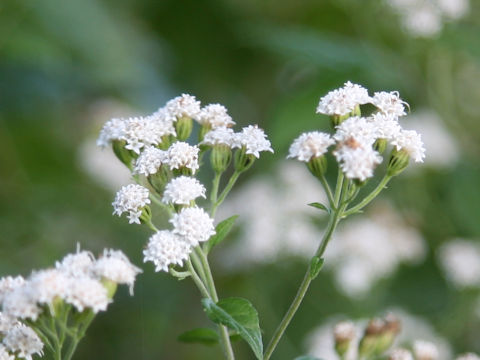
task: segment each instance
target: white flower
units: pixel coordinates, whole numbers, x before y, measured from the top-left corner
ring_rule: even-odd
[[[446,243],[440,247],[438,255],[440,264],[446,274],[447,279],[455,286],[460,288],[475,287],[480,286],[480,246],[474,242],[461,239],[456,239]]]
[[[204,126],[208,126],[212,129],[216,129],[222,127],[230,127],[236,124],[235,123],[227,112],[227,109],[223,105],[217,104],[209,104],[202,109],[199,115],[197,120],[200,124]]]
[[[91,272],[92,267],[95,261],[93,254],[87,251],[77,251],[76,253],[68,254],[59,262],[57,261],[55,265],[57,269],[63,272],[68,276],[76,278],[79,277],[89,276]]]
[[[218,145],[226,145],[232,148],[234,141],[235,135],[233,130],[229,128],[225,127],[219,127],[206,133],[203,140],[200,144],[211,146]]]
[[[173,179],[166,185],[162,200],[166,204],[170,203],[174,204],[189,205],[191,201],[195,200],[197,197],[201,197],[205,198],[205,194],[206,190],[204,186],[196,179],[191,177],[181,176]]]
[[[15,356],[9,354],[6,348],[3,344],[0,344],[0,360],[15,360]]]
[[[294,140],[289,149],[289,154],[286,158],[296,158],[300,161],[308,162],[314,157],[319,157],[326,153],[329,146],[336,142],[328,134],[320,132],[315,131],[301,134],[298,138]]]
[[[196,119],[199,117],[201,109],[200,106],[200,102],[196,100],[194,96],[186,94],[182,94],[182,95],[174,98],[166,103],[165,108],[169,113],[169,114],[177,119],[184,117],[192,118]]]
[[[199,168],[198,157],[199,150],[198,146],[191,146],[185,142],[175,142],[169,147],[168,151],[167,162],[171,169],[189,168],[194,174]]]
[[[213,221],[207,213],[201,208],[197,207],[183,208],[180,213],[174,215],[170,222],[173,224],[174,228],[173,232],[185,238],[185,239],[192,247],[197,246],[199,242],[207,241],[215,232]]]
[[[162,271],[169,272],[169,265],[183,265],[183,261],[187,259],[191,251],[191,245],[185,241],[184,238],[177,235],[170,231],[163,230],[156,233],[150,237],[147,247],[143,250],[144,258],[144,262],[150,261],[154,263],[155,267],[155,271]]]
[[[465,353],[467,354],[463,354],[456,358],[456,360],[480,360],[480,358],[477,354],[471,353]]]
[[[417,162],[422,162],[425,157],[425,150],[424,145],[421,139],[421,135],[413,130],[401,130],[396,136],[393,140],[392,143],[398,151],[403,150],[407,152],[411,158],[413,158]]]
[[[232,148],[239,148],[246,147],[246,154],[252,154],[258,159],[260,155],[259,152],[263,151],[267,151],[274,152],[272,148],[271,149],[271,144],[263,130],[256,125],[249,125],[248,127],[244,127],[241,133],[235,134],[234,142]]]
[[[349,321],[343,321],[341,322],[336,324],[334,328],[334,336],[336,341],[339,342],[350,341],[354,339],[356,335],[356,330],[355,325],[353,322]]]
[[[120,140],[124,134],[126,126],[126,120],[124,119],[114,118],[105,123],[101,131],[97,140],[97,146],[104,147],[109,146],[113,140]]]
[[[439,356],[438,350],[436,346],[436,345],[431,342],[420,340],[418,340],[414,342],[413,347],[413,352],[415,356],[415,360],[437,360]]]
[[[146,118],[153,124],[151,126],[156,130],[156,134],[160,137],[167,135],[171,135],[176,136],[176,130],[175,132],[174,122],[176,119],[165,107],[161,107],[155,112],[151,115]]]
[[[354,141],[342,143],[333,153],[339,163],[342,170],[346,177],[350,179],[359,179],[361,182],[373,176],[375,167],[382,162],[383,159],[378,152],[369,146],[364,146],[361,144]]]
[[[16,354],[16,357],[21,358],[28,360],[31,360],[33,353],[43,357],[43,344],[37,334],[29,327],[22,324],[18,324],[20,325],[15,326],[7,332],[3,340],[3,343],[7,349],[11,352]]]
[[[124,253],[118,250],[109,249],[105,249],[102,256],[96,262],[93,267],[93,273],[101,278],[105,278],[118,284],[127,284],[130,289],[130,293],[133,294],[133,286],[137,275],[143,271],[132,264]]]
[[[414,360],[414,359],[410,351],[407,350],[402,348],[397,348],[392,351],[389,357],[389,360]]]
[[[0,333],[4,333],[6,332],[15,325],[19,323],[19,321],[14,318],[11,317],[4,314],[5,313],[0,312]],[[1,360],[1,355],[0,358]]]
[[[468,13],[470,5],[469,0],[437,0],[438,5],[443,14],[447,17],[451,19],[460,19]]]
[[[37,305],[30,287],[25,282],[25,284],[6,295],[3,302],[3,310],[5,315],[9,317],[23,319],[31,319],[35,321],[42,310],[37,306]]]
[[[63,299],[67,296],[72,278],[69,278],[66,273],[56,269],[48,269],[36,272],[31,275],[28,281],[28,285],[32,295],[32,298],[38,303],[51,305],[56,297]]]
[[[107,295],[107,289],[97,280],[87,277],[78,278],[71,282],[68,293],[65,300],[66,302],[71,304],[80,312],[84,311],[87,307],[95,313],[106,310],[109,303],[110,302]]]
[[[358,142],[367,147],[373,144],[376,138],[376,128],[374,124],[367,119],[363,117],[359,117],[355,116],[343,121],[340,125],[336,126],[336,132],[333,137],[338,143],[347,142],[353,139]]]
[[[152,146],[146,148],[140,155],[137,159],[134,169],[133,168],[133,173],[138,174],[142,174],[148,176],[156,173],[162,164],[167,162],[168,157],[167,152]]]
[[[155,122],[143,117],[134,117],[126,120],[125,128],[121,139],[127,142],[124,148],[131,150],[136,153],[140,155],[140,149],[146,146],[154,144],[158,144],[161,140],[160,134],[155,131],[158,126],[155,126]]]
[[[321,98],[315,112],[332,116],[333,115],[338,115],[342,116],[350,113],[354,110],[356,106],[368,103],[370,100],[367,89],[366,89],[359,85],[353,84],[350,82],[345,83],[343,88],[336,89],[331,91]]]
[[[383,114],[388,115],[395,117],[406,115],[405,109],[405,105],[409,106],[407,103],[400,99],[398,92],[385,92],[375,92],[373,97],[371,101]]]
[[[10,277],[12,276],[8,276],[0,278],[0,303],[4,301],[5,296],[9,294],[11,292],[25,284],[25,280],[22,276]]]
[[[120,216],[125,212],[128,212],[129,223],[135,223],[140,224],[140,217],[142,213],[143,208],[148,204],[150,204],[149,193],[148,189],[142,186],[134,184],[130,184],[123,187],[117,192],[114,202],[112,204],[114,208],[113,214]]]
[[[396,138],[401,131],[401,127],[398,122],[396,117],[379,112],[372,115],[368,120],[373,126],[376,139],[385,139],[391,141]]]
[[[442,29],[443,25],[441,13],[437,7],[433,4],[425,1],[412,8],[405,9],[402,19],[403,25],[408,32],[414,36],[419,37],[432,37],[439,33]]]

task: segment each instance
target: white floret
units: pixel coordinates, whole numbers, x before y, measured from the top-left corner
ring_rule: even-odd
[[[23,359],[30,360],[32,359],[32,355],[36,354],[43,357],[43,343],[35,332],[29,327],[21,324],[15,326],[7,332],[3,340],[3,343],[8,350],[12,353],[16,354],[16,357]]]
[[[341,342],[350,341],[354,339],[355,338],[356,330],[355,325],[353,322],[349,321],[343,321],[335,325],[334,330],[334,337],[337,342]]]
[[[414,360],[414,359],[410,351],[401,348],[397,348],[392,351],[389,357],[389,360]]]
[[[151,202],[149,198],[149,190],[142,186],[134,184],[130,184],[123,187],[117,192],[114,202],[112,204],[114,208],[113,214],[120,216],[125,212],[129,214],[127,215],[130,223],[135,223],[140,224],[140,217],[142,213],[143,208]]]
[[[0,303],[2,303],[6,295],[11,292],[15,290],[16,288],[20,287],[25,284],[25,279],[21,276],[11,277],[13,276],[8,276],[0,278]]]
[[[392,143],[398,151],[402,150],[407,152],[412,159],[416,162],[422,162],[425,157],[425,150],[423,142],[420,134],[413,130],[402,130],[396,135],[392,141]]]
[[[56,269],[48,269],[36,272],[31,275],[28,282],[34,301],[40,304],[52,305],[54,298],[64,299],[67,296],[72,279],[65,273]]]
[[[371,146],[365,146],[360,143],[356,143],[353,141],[342,143],[333,153],[339,163],[342,171],[348,179],[356,179],[363,181],[373,176],[375,167],[381,163],[383,159],[378,152],[374,150]]]
[[[375,92],[372,100],[372,104],[376,106],[383,114],[392,116],[398,118],[398,117],[406,115],[405,108],[408,104],[401,99],[398,92],[394,91],[395,92]]]
[[[301,134],[298,138],[294,140],[289,149],[289,154],[286,158],[296,158],[300,161],[308,162],[315,157],[319,157],[326,153],[329,147],[336,142],[331,138],[329,134],[324,133],[315,131]]]
[[[359,117],[355,116],[343,121],[340,125],[336,126],[336,132],[333,137],[339,143],[348,141],[348,140],[353,138],[357,142],[359,142],[367,147],[368,146],[373,144],[376,138],[376,129],[373,123],[369,121],[363,117]]]
[[[437,360],[439,356],[439,353],[437,348],[436,345],[430,342],[425,341],[421,340],[418,340],[414,342],[413,347],[413,352],[415,356],[415,360]]]
[[[379,112],[372,115],[368,120],[373,126],[376,139],[384,139],[388,141],[391,141],[398,136],[402,129],[398,122],[396,117],[390,115],[386,115],[380,112]]]
[[[7,350],[5,346],[2,344],[0,344],[0,360],[15,360],[15,356],[10,354]]]
[[[265,151],[274,152],[271,146],[271,144],[263,130],[256,125],[249,125],[248,127],[244,127],[240,133],[236,133],[234,139],[232,148],[240,148],[244,147],[246,150],[246,154],[250,154],[256,156],[254,157],[259,158],[260,152]]]
[[[205,145],[211,146],[220,145],[225,145],[231,148],[233,146],[235,137],[234,131],[232,129],[225,127],[219,127],[206,133],[203,140],[200,144]]]
[[[7,316],[12,318],[36,320],[41,312],[41,309],[37,305],[31,289],[27,282],[6,295],[3,302],[3,313]]]
[[[165,106],[165,108],[173,118],[177,119],[185,117],[196,119],[199,117],[201,110],[200,105],[200,101],[196,100],[195,96],[190,95],[186,94],[182,94],[182,95],[169,100]]]
[[[371,100],[366,89],[359,85],[347,82],[344,87],[331,91],[321,98],[315,112],[332,116],[335,115],[343,116],[353,112],[356,106],[366,104]]]
[[[166,151],[161,150],[153,146],[149,146],[140,155],[137,159],[133,172],[135,174],[142,174],[148,176],[156,173],[160,167],[163,163],[167,163],[168,156]]]
[[[120,140],[123,136],[125,131],[126,125],[126,119],[114,118],[105,123],[101,131],[97,140],[97,146],[106,147],[110,145],[112,141],[116,140]]]
[[[67,254],[61,261],[57,261],[55,265],[56,269],[64,273],[68,276],[76,278],[79,277],[90,276],[92,267],[95,261],[95,259],[92,253],[87,251],[78,251],[75,253]]]
[[[150,237],[147,247],[143,250],[144,258],[144,262],[150,261],[154,263],[155,267],[155,271],[162,271],[169,272],[169,265],[178,265],[183,266],[183,262],[188,258],[191,251],[191,247],[189,243],[184,240],[184,238],[169,231],[164,230],[156,233]]]
[[[107,289],[98,280],[88,277],[78,278],[71,282],[68,293],[65,300],[67,303],[72,304],[80,313],[86,309],[91,309],[94,313],[98,313],[100,311],[105,311],[110,301],[107,295]]]
[[[189,205],[191,201],[195,200],[197,197],[201,197],[206,198],[205,194],[206,190],[204,186],[196,179],[191,177],[181,176],[173,179],[166,185],[162,200],[166,204],[170,203],[175,204],[185,205]]]
[[[216,129],[222,127],[230,127],[236,124],[228,113],[226,108],[222,105],[218,104],[209,104],[202,109],[197,120],[201,125],[210,127],[212,129]]]
[[[189,168],[194,174],[198,170],[199,166],[198,159],[199,150],[198,146],[192,146],[185,142],[176,142],[171,145],[167,151],[168,155],[166,161],[171,169]]]
[[[207,241],[211,236],[215,234],[215,229],[213,223],[213,219],[201,208],[197,207],[183,208],[180,213],[174,215],[170,221],[174,227],[173,233],[183,237],[192,247],[197,246],[199,242]]]

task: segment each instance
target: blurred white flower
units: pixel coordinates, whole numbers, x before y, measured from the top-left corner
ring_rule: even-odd
[[[329,147],[336,142],[331,138],[329,134],[316,131],[304,133],[294,140],[289,149],[289,154],[286,158],[296,158],[300,161],[306,162],[310,161],[314,157],[319,157],[326,153]]]
[[[201,110],[200,105],[200,101],[196,100],[195,96],[187,94],[183,94],[180,96],[178,96],[170,100],[166,103],[165,108],[172,117],[177,119],[185,117],[196,119],[200,116],[200,112]]]
[[[422,340],[418,340],[413,343],[413,352],[415,356],[415,360],[437,360],[439,356],[438,350],[435,344],[432,343],[427,341]]]
[[[212,146],[217,145],[226,145],[231,148],[233,146],[235,138],[235,134],[233,130],[229,128],[225,127],[219,127],[210,131],[205,135],[203,141],[199,144],[204,145]]]
[[[240,148],[245,147],[246,151],[246,154],[253,154],[257,159],[261,155],[258,153],[265,151],[274,152],[271,146],[271,144],[263,130],[256,125],[250,125],[243,128],[241,132],[235,134],[233,141],[233,148]]]
[[[390,360],[414,360],[412,353],[408,350],[403,348],[396,348],[392,350],[388,358]]]
[[[368,90],[361,86],[348,81],[344,85],[344,87],[337,89],[331,91],[321,98],[317,107],[316,112],[322,114],[331,115],[329,116],[337,115],[342,116],[353,112],[356,106],[368,103],[371,99],[368,94]]]
[[[3,339],[3,343],[10,352],[15,354],[19,358],[28,360],[32,360],[32,355],[36,354],[43,357],[43,343],[35,332],[29,327],[21,324],[15,326],[8,331]]]
[[[228,113],[226,108],[222,105],[218,104],[210,104],[202,108],[197,120],[201,125],[207,126],[212,129],[215,129],[223,127],[230,127],[236,124]]]
[[[114,214],[121,216],[124,212],[127,213],[127,218],[129,219],[129,223],[135,223],[140,224],[140,217],[142,213],[143,208],[151,202],[149,198],[149,190],[141,185],[133,184],[129,184],[129,185],[122,187],[117,193],[114,201],[112,205],[114,209]]]
[[[442,245],[438,250],[438,260],[445,273],[447,279],[455,286],[459,288],[478,287],[480,286],[480,244],[477,242],[461,239],[454,239]]]

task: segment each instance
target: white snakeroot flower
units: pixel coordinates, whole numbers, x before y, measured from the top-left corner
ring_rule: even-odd
[[[197,197],[201,197],[206,198],[205,194],[206,190],[204,186],[196,179],[191,177],[181,176],[173,179],[166,185],[162,200],[166,204],[170,203],[175,204],[185,205],[189,205],[191,201],[195,200]]]
[[[3,344],[0,344],[0,360],[15,360],[15,356],[9,354],[6,348]]]
[[[168,157],[167,152],[152,146],[146,148],[140,155],[137,159],[133,172],[135,174],[142,174],[148,176],[156,173],[162,164],[167,162]]]
[[[6,295],[3,301],[3,311],[6,316],[14,318],[25,319],[31,319],[35,321],[40,313],[41,313],[41,309],[37,306],[36,301],[32,293],[31,289],[26,282],[23,286],[17,288],[13,291]]]
[[[191,250],[190,244],[185,241],[183,237],[177,235],[170,231],[164,230],[156,233],[150,237],[147,247],[143,250],[144,258],[144,262],[150,261],[154,263],[156,272],[161,271],[169,272],[169,265],[183,265],[183,261],[187,260]]]
[[[405,109],[405,105],[408,106],[407,103],[400,99],[398,91],[389,92],[385,92],[375,92],[372,98],[371,103],[377,107],[380,111],[386,115],[388,115],[399,118],[398,117],[406,115]]]
[[[254,157],[259,158],[260,152],[265,151],[274,152],[272,148],[271,149],[271,144],[263,130],[256,125],[249,125],[248,127],[244,127],[240,133],[236,133],[234,139],[233,148],[240,148],[245,147],[246,151],[246,154],[250,154],[256,156]]]
[[[455,239],[442,245],[439,249],[438,257],[440,264],[443,269],[448,280],[455,286],[459,288],[477,287],[480,286],[480,246],[476,242],[459,239]]]
[[[343,116],[353,112],[356,106],[365,104],[371,101],[367,90],[361,86],[348,81],[344,85],[344,87],[331,91],[321,98],[315,112],[332,116],[335,115]]]
[[[469,11],[470,5],[469,0],[437,0],[438,5],[443,14],[447,17],[451,19],[459,19],[465,16]]]
[[[31,275],[28,281],[28,286],[31,292],[31,295],[34,301],[40,304],[44,304],[51,305],[56,297],[63,299],[68,295],[69,288],[72,278],[68,277],[66,273],[56,269],[48,269],[36,272]]]
[[[198,159],[199,150],[198,146],[192,146],[185,142],[175,142],[169,147],[168,151],[168,155],[166,160],[170,168],[173,169],[188,168],[194,173],[198,170],[199,166]]]
[[[6,332],[15,325],[19,323],[16,319],[6,315],[4,313],[0,312],[0,333],[4,333]],[[1,360],[1,356],[0,358]]]
[[[389,360],[414,360],[414,359],[410,351],[407,350],[402,348],[398,348],[396,349],[395,349],[390,353]]]
[[[373,123],[366,118],[362,117],[355,116],[343,121],[340,125],[336,126],[336,133],[332,136],[336,141],[340,143],[347,142],[353,139],[358,142],[367,147],[373,144],[376,138],[376,128]]]
[[[353,140],[342,143],[340,145],[333,153],[339,163],[342,170],[346,177],[350,179],[356,179],[363,181],[373,176],[375,167],[383,161],[382,156],[370,146],[365,146]]]
[[[43,344],[37,334],[29,327],[21,324],[15,326],[7,332],[3,339],[3,343],[5,346],[11,353],[15,353],[16,357],[21,358],[28,360],[32,360],[32,355],[36,354],[43,357]]]
[[[477,354],[473,353],[465,353],[467,354],[463,354],[456,358],[456,360],[480,360],[480,358]]]
[[[197,120],[200,124],[204,126],[208,126],[212,129],[215,129],[223,127],[230,127],[236,124],[235,123],[227,112],[227,109],[223,105],[217,104],[209,104],[202,109],[199,115]]]
[[[161,140],[160,134],[155,131],[159,126],[155,126],[155,122],[143,117],[134,117],[125,120],[126,124],[121,139],[127,142],[125,148],[133,151],[138,154],[140,154],[141,149],[146,146],[154,144],[158,144]]]
[[[25,281],[25,279],[21,276],[11,277],[13,276],[8,276],[0,278],[0,303],[2,302],[6,295],[18,288],[24,285]]]
[[[200,101],[196,100],[195,96],[185,94],[180,95],[168,101],[165,106],[166,111],[172,116],[177,119],[184,117],[196,119],[199,117],[201,110],[200,105]]]
[[[87,277],[79,278],[72,281],[67,295],[65,301],[71,304],[80,312],[84,311],[87,308],[91,309],[94,313],[98,313],[100,311],[105,311],[110,301],[107,295],[107,289],[98,280]]]
[[[234,143],[235,133],[231,128],[223,127],[219,127],[206,133],[203,140],[200,144],[211,146],[220,145],[225,145],[229,147],[232,147]]]
[[[68,254],[59,262],[58,260],[55,265],[55,266],[59,271],[63,272],[68,276],[76,278],[81,277],[90,276],[92,267],[95,261],[95,259],[92,253],[87,251],[77,251],[76,253]]]
[[[158,137],[162,137],[166,135],[171,135],[176,136],[176,131],[174,126],[174,122],[176,119],[165,107],[161,107],[155,112],[151,115],[147,117],[148,121],[152,123],[152,128],[155,128]]]
[[[403,150],[407,152],[412,159],[416,162],[422,162],[425,157],[425,150],[424,145],[421,139],[421,135],[413,130],[401,130],[395,137],[392,141],[392,143],[398,151]]]
[[[105,278],[118,284],[127,284],[129,287],[131,296],[133,293],[133,288],[136,276],[143,271],[132,264],[124,253],[118,250],[109,249],[105,249],[102,256],[96,262],[93,267],[93,273],[101,278]]]
[[[384,114],[384,113],[379,112],[372,115],[368,120],[373,126],[375,134],[375,139],[386,139],[387,141],[391,141],[396,138],[402,129],[398,122],[396,117],[391,115]]]
[[[114,202],[112,204],[114,208],[113,214],[120,216],[125,212],[128,212],[127,218],[129,219],[129,223],[135,223],[140,224],[140,218],[142,211],[145,206],[151,202],[149,198],[149,190],[142,186],[134,184],[130,184],[123,187],[117,192]]]
[[[315,157],[319,157],[326,153],[329,146],[336,142],[331,138],[329,134],[324,133],[316,131],[312,132],[304,133],[294,140],[289,149],[289,154],[286,158],[296,158],[300,161],[308,162]]]
[[[174,225],[174,233],[181,236],[193,247],[197,246],[199,242],[207,241],[211,236],[215,234],[215,229],[213,224],[213,220],[202,208],[196,207],[183,208],[180,213],[174,215],[172,219],[168,220]]]
[[[336,324],[333,331],[334,333],[335,340],[338,342],[350,341],[354,339],[356,335],[356,328],[354,323],[350,321],[343,321],[341,322]]]
[[[414,342],[413,347],[413,352],[415,356],[415,360],[437,360],[439,356],[439,353],[437,348],[436,345],[431,342],[420,340],[418,340]]]
[[[97,140],[97,146],[106,147],[110,145],[112,141],[116,140],[120,140],[124,134],[126,126],[126,119],[114,118],[105,123],[101,131]]]

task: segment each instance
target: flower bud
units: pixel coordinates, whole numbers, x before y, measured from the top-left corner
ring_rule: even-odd
[[[199,143],[203,141],[206,133],[207,133],[212,130],[212,127],[210,123],[203,123],[199,131]]]
[[[380,138],[376,140],[373,146],[376,151],[381,154],[383,154],[385,151],[387,147],[388,143],[387,139],[381,138]]]
[[[381,354],[391,347],[396,337],[400,331],[401,326],[400,322],[398,318],[392,314],[388,314],[384,319],[384,326],[378,341],[377,346],[376,353]]]
[[[359,354],[362,359],[364,357],[367,358],[377,353],[376,351],[379,339],[382,334],[385,324],[385,320],[378,318],[373,318],[368,324],[364,334],[360,342],[359,347]]]
[[[102,278],[101,281],[102,285],[104,286],[107,291],[107,295],[108,299],[112,299],[114,296],[116,292],[117,288],[117,283],[113,281],[106,278]]]
[[[151,221],[152,215],[150,207],[147,205],[145,205],[142,209],[142,211],[140,217],[140,222],[145,224],[149,224]]]
[[[311,173],[315,176],[319,178],[323,176],[327,169],[327,161],[326,157],[322,155],[322,156],[317,157],[313,157],[307,162],[307,166]]]
[[[152,187],[158,194],[162,194],[164,190],[165,186],[169,181],[171,177],[171,171],[169,170],[167,165],[163,164],[159,167],[159,168],[157,172],[148,176],[147,179],[149,183]]]
[[[335,129],[335,127],[339,125],[344,121],[351,117],[351,115],[349,112],[348,114],[342,115],[335,114],[330,116],[330,120],[331,118],[333,128]]]
[[[185,117],[178,118],[176,122],[175,123],[175,128],[177,136],[178,141],[183,141],[189,138],[193,128],[193,122],[192,118],[183,116]]]
[[[340,358],[343,358],[349,349],[352,342],[355,337],[355,327],[353,323],[348,321],[338,323],[334,328],[335,349]]]
[[[390,158],[387,169],[387,174],[390,176],[395,176],[399,174],[408,166],[410,157],[409,153],[404,150],[399,150],[393,149]]]
[[[236,151],[234,156],[235,158],[235,170],[238,172],[242,172],[248,170],[253,164],[256,158],[253,154],[246,154],[246,148],[247,147],[243,146],[241,148]]]
[[[132,161],[138,157],[134,152],[125,148],[126,142],[125,140],[114,140],[112,143],[112,148],[117,158],[131,170],[132,168]]]
[[[175,136],[171,135],[165,135],[161,137],[161,142],[156,146],[160,149],[163,150],[167,150],[170,146],[175,140]]]
[[[232,153],[231,148],[227,145],[220,144],[218,145],[214,145],[211,152],[210,157],[211,164],[213,169],[216,173],[223,173],[228,167],[231,161],[232,157]]]

